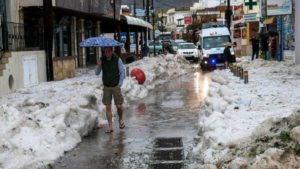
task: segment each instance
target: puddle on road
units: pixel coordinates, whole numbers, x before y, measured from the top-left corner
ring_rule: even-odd
[[[184,106],[184,102],[181,100],[170,100],[166,101],[163,101],[161,105],[161,107],[166,108],[176,109],[181,108]]]
[[[125,117],[126,128],[120,132],[118,124],[114,122],[114,132],[110,135],[104,134],[104,129],[97,131],[87,138],[74,150],[66,155],[54,165],[53,169],[93,169],[97,168],[116,169],[149,169],[150,163],[154,169],[166,169],[168,168],[181,169],[184,165],[189,166],[193,163],[196,163],[194,159],[190,160],[190,152],[192,152],[193,138],[197,132],[197,123],[198,111],[204,98],[207,82],[206,77],[198,73],[197,76],[191,74],[175,79],[169,83],[155,89],[151,95],[143,99],[134,101],[129,108],[125,110],[126,119]],[[153,147],[153,139],[160,137],[182,138],[181,145],[174,145],[169,150],[164,148]],[[167,142],[163,141],[160,147],[166,146]],[[153,164],[153,158],[163,160],[154,160],[157,162]],[[185,162],[182,160],[178,160],[181,155]],[[174,147],[181,147],[181,149],[174,149]],[[155,148],[158,151],[154,153]],[[190,168],[196,168],[198,167],[187,167]]]

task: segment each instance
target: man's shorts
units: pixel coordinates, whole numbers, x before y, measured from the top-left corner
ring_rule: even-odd
[[[112,97],[114,99],[115,105],[119,105],[123,104],[124,100],[124,98],[123,98],[120,86],[112,87],[108,87],[104,86],[103,93],[103,97],[102,101],[104,105],[110,105],[112,101]]]

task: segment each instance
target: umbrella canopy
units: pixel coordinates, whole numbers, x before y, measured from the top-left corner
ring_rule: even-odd
[[[106,37],[102,36],[98,36],[100,37],[93,37],[86,39],[81,42],[80,43],[80,47],[109,47],[122,46],[122,43],[119,42],[111,38]]]

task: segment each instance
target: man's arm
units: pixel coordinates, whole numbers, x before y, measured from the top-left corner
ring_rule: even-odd
[[[118,62],[118,67],[120,75],[119,84],[119,86],[122,86],[123,82],[124,78],[125,80],[125,75],[124,66],[122,61],[119,57]]]
[[[95,74],[98,75],[100,74],[102,70],[102,65],[101,67],[102,63],[100,58],[97,62],[96,71],[95,69]]]

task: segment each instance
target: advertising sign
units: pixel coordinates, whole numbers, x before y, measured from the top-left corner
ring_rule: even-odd
[[[267,14],[268,16],[277,15],[283,15],[292,14],[292,0],[267,0]]]
[[[187,25],[191,25],[192,23],[192,17],[190,16],[185,16],[184,19],[184,23]]]
[[[136,9],[135,12],[136,10],[136,15],[134,16],[139,17],[145,17],[146,15],[146,11],[143,9]]]

